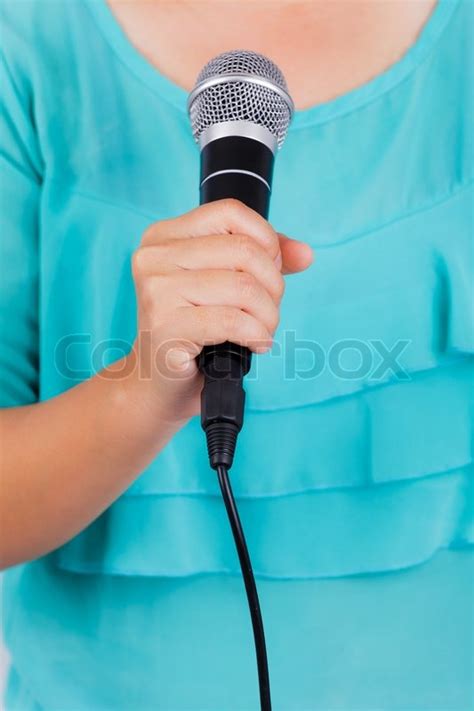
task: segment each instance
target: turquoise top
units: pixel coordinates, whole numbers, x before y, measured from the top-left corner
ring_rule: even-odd
[[[325,104],[297,112],[276,164],[270,219],[278,229],[313,244],[318,257],[308,272],[289,278],[273,352],[255,358],[247,383],[248,407],[232,477],[258,581],[267,633],[275,710],[286,711],[405,709],[467,709],[473,701],[472,653],[474,532],[471,410],[474,344],[472,278],[473,224],[473,0],[440,0],[413,47],[392,67],[363,86]],[[104,0],[56,2],[2,0],[2,253],[3,257],[0,386],[2,405],[11,406],[47,399],[71,387],[128,350],[136,333],[135,299],[129,259],[149,223],[183,213],[197,204],[199,158],[186,115],[186,92],[158,73],[126,38]],[[8,710],[247,711],[257,708],[256,670],[249,618],[236,555],[214,473],[208,467],[202,431],[196,417],[177,435],[132,486],[80,535],[46,557],[8,571],[5,582],[6,640],[14,661],[6,701]]]

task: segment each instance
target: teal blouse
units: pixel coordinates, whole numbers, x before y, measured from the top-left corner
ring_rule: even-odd
[[[277,160],[270,218],[275,227],[310,243],[318,255],[312,268],[289,279],[273,351],[255,358],[247,383],[248,410],[231,475],[258,580],[266,626],[275,710],[284,711],[460,710],[474,705],[473,653],[474,507],[472,454],[473,304],[473,0],[440,0],[414,45],[395,65],[363,86],[325,104],[298,111]],[[183,213],[197,204],[198,158],[185,109],[186,93],[151,66],[123,33],[104,0],[3,0],[1,85],[2,305],[0,336],[0,394],[4,407],[52,398],[128,351],[136,333],[136,306],[129,260],[149,223]],[[157,711],[249,711],[257,708],[257,683],[250,623],[236,555],[214,473],[209,468],[198,418],[192,420],[108,510],[76,537],[46,557],[10,570],[5,574],[5,636],[12,660],[6,703],[7,711]]]

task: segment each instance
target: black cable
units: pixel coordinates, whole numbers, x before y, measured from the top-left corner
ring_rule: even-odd
[[[270,686],[266,646],[263,623],[257,589],[250,559],[241,523],[229,479],[227,467],[221,465],[216,467],[221,491],[234,539],[239,559],[247,596],[252,623],[257,661],[261,711],[271,711],[271,705]]]

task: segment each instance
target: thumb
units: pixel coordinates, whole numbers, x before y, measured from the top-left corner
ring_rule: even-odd
[[[281,270],[283,274],[289,274],[303,271],[311,265],[314,259],[314,254],[312,248],[306,243],[296,240],[290,238],[285,235],[278,233],[282,262],[282,266]]]

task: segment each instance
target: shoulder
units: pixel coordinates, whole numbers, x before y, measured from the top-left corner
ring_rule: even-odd
[[[27,52],[42,46],[49,37],[53,37],[58,28],[58,22],[64,14],[68,3],[55,0],[1,0],[0,8],[1,43],[3,52],[7,54],[13,51],[18,53]]]
[[[1,111],[5,118],[1,125],[1,142],[9,138],[12,154],[24,153],[27,144],[29,154],[42,157],[35,159],[36,172],[47,160],[50,143],[61,141],[63,132],[70,141],[70,136],[63,127],[65,115],[76,113],[71,110],[81,105],[81,95],[72,89],[74,84],[81,84],[83,64],[88,55],[91,35],[91,16],[83,0],[0,0],[0,81],[2,89],[0,99]]]
[[[92,49],[94,35],[91,16],[84,0],[0,0],[0,56],[3,69],[7,76],[11,91],[20,102],[30,107],[30,114],[34,111],[36,124],[39,132],[48,127],[50,115],[59,117],[71,104],[71,84],[80,83],[84,64],[90,64],[88,56]]]
[[[86,45],[88,13],[82,0],[0,0],[0,49],[5,61],[10,64],[13,70],[23,71],[29,75],[32,81],[39,76],[42,71],[46,72],[59,63],[69,64],[77,43],[82,44],[85,52]]]

